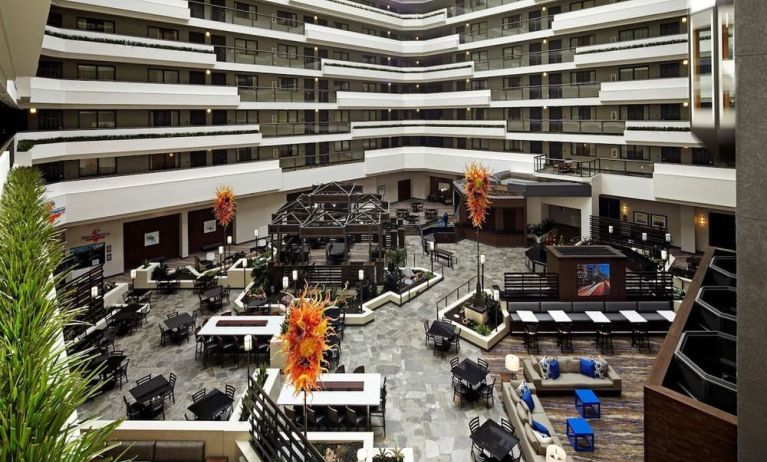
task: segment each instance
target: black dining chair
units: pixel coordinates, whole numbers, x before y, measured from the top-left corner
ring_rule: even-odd
[[[231,289],[230,286],[225,286],[222,290],[221,298],[222,302],[225,300],[227,304],[230,303],[230,293]]]
[[[470,434],[474,434],[478,429],[480,427],[479,416],[474,416],[469,422]]]
[[[173,311],[166,314],[166,319],[171,319],[176,317],[180,314],[179,313],[178,311]]]
[[[159,329],[161,333],[161,346],[165,346],[166,342],[166,341],[170,339],[170,331],[165,328],[162,324],[158,324]]]
[[[356,374],[361,374],[365,373],[365,366],[363,365],[361,365],[354,369],[353,373]]]
[[[219,354],[219,361],[221,361],[221,351],[219,347],[218,339],[214,336],[205,337],[203,348],[203,365],[206,369],[208,358],[215,354]]]
[[[335,373],[345,373],[345,365],[340,365],[336,368]]]
[[[367,416],[363,413],[359,413],[355,410],[348,406],[345,406],[346,419],[348,423],[349,428],[357,429],[366,428],[367,426]]]
[[[450,359],[451,370],[458,366],[460,361],[458,356]]]
[[[463,398],[468,396],[469,392],[469,388],[465,385],[463,383],[458,377],[454,376],[452,377],[453,391],[453,402],[456,396],[460,398],[460,406],[463,407]]]
[[[610,325],[606,323],[598,323],[596,329],[596,336],[595,340],[596,346],[600,348],[601,353],[604,354],[609,350],[610,354],[614,354],[613,344],[612,339],[612,331]]]
[[[433,342],[434,340],[434,335],[429,332],[430,326],[428,320],[423,320],[425,335],[425,346],[428,346],[429,342]]]
[[[213,419],[215,421],[227,421],[230,419],[232,412],[233,411],[232,406],[228,406],[228,407],[222,410],[215,415]]]
[[[484,372],[487,372],[488,370],[489,365],[487,361],[481,358],[478,358],[477,360],[477,364],[478,364],[480,368],[484,370]]]
[[[494,406],[494,389],[496,381],[496,377],[495,376],[490,384],[484,384],[478,389],[481,398],[485,399],[487,403],[487,408],[491,407],[491,401]]]
[[[454,334],[451,339],[450,342],[451,342],[450,349],[455,348],[455,351],[457,355],[460,351],[460,335],[458,334]]]
[[[170,371],[168,381],[171,387],[170,390],[165,393],[164,398],[166,400],[170,398],[175,405],[175,385],[177,378],[176,374]]]
[[[193,394],[192,399],[193,399],[193,403],[196,403],[202,399],[206,394],[206,388],[202,388]]]
[[[284,412],[289,421],[291,421],[294,425],[299,426],[303,426],[303,418],[298,415],[294,410],[293,407],[285,406],[284,408]]]
[[[165,400],[163,396],[156,396],[151,398],[149,404],[146,408],[146,414],[152,418],[153,418],[161,414],[164,421],[165,419],[164,404]]]
[[[441,356],[444,356],[445,346],[445,342],[448,341],[443,338],[444,337],[437,336],[435,336],[433,346],[433,355],[436,355],[439,351]]]
[[[144,376],[139,378],[136,380],[137,386],[139,386],[147,382],[152,378],[151,374]]]
[[[308,427],[315,429],[322,429],[326,428],[325,424],[326,416],[318,413],[312,408],[308,407],[306,410],[306,416]]]
[[[386,434],[386,402],[387,396],[385,384],[382,388],[381,399],[379,405],[370,409],[369,413],[370,423],[371,428],[375,427],[379,427],[383,428],[384,436],[385,438]],[[380,425],[373,425],[373,419],[375,418],[380,419]]]
[[[508,420],[502,417],[501,421],[501,425],[504,430],[508,433],[512,435],[515,435],[515,429],[512,423]]]
[[[523,342],[527,349],[528,355],[533,351],[537,354],[539,353],[538,332],[538,327],[537,323],[526,323],[524,326],[524,333]]]
[[[124,395],[123,398],[126,408],[126,418],[129,420],[138,420],[142,418],[144,414],[145,408],[143,404],[135,402],[131,404]]]
[[[114,380],[118,382],[120,388],[122,388],[123,378],[126,383],[128,382],[127,373],[129,362],[129,358],[125,357],[120,363],[113,373]]]
[[[561,353],[573,353],[572,334],[572,323],[557,323],[557,345],[560,346]]]
[[[227,384],[225,386],[225,394],[229,399],[234,400],[235,391],[235,387],[231,385]]]
[[[347,427],[347,422],[345,414],[340,414],[336,408],[328,406],[327,411],[327,415],[331,428],[339,429]]]

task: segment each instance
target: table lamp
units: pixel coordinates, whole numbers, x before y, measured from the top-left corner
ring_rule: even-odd
[[[520,358],[513,354],[508,354],[505,358],[505,365],[506,369],[510,371],[513,379],[516,379],[516,374],[520,369]]]
[[[362,448],[359,448],[357,452],[357,461],[360,462],[365,462],[367,459],[367,453],[366,449]]]
[[[546,456],[545,461],[548,462],[564,462],[567,456],[565,451],[562,447],[552,444],[547,446],[546,452]]]

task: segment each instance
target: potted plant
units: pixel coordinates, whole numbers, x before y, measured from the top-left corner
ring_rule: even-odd
[[[390,450],[383,448],[378,448],[378,454],[373,456],[373,462],[404,462],[404,455],[400,449],[395,447],[394,449]]]

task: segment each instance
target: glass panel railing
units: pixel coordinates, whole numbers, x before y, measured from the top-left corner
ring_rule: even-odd
[[[364,151],[346,151],[342,152],[333,152],[322,154],[309,155],[290,157],[284,157],[279,159],[280,167],[283,170],[292,170],[324,166],[330,165],[364,161]]]
[[[596,175],[598,173],[640,176],[652,176],[654,169],[654,164],[650,161],[622,159],[597,158],[585,160],[550,158],[543,155],[535,157],[534,167],[536,172],[543,173],[549,173],[569,176],[588,177]]]
[[[654,170],[654,163],[650,161],[622,159],[616,159],[600,158],[598,167],[601,173],[636,175],[644,175],[648,176],[653,174]]]
[[[230,62],[244,64],[260,65],[320,70],[321,59],[316,57],[295,54],[270,51],[219,46],[215,46],[215,52],[217,57],[217,61],[224,62]]]
[[[512,87],[492,90],[492,100],[519,100],[542,99],[576,98],[599,97],[600,83],[582,83],[580,84],[570,84],[539,86],[532,86]]]
[[[526,53],[506,56],[499,58],[494,58],[486,60],[475,60],[475,71],[491,70],[553,64],[568,62],[572,62],[574,58],[575,48],[564,48],[566,49],[549,50],[544,52]]]
[[[255,102],[308,102],[331,103],[336,101],[336,91],[298,88],[256,87],[239,86],[238,92],[242,101]]]
[[[625,128],[625,121],[615,120],[573,120],[565,119],[555,120],[526,119],[522,120],[507,120],[508,132],[572,133],[577,134],[598,134],[623,135]]]
[[[523,33],[534,32],[542,30],[550,29],[553,18],[553,16],[543,16],[538,18],[523,20],[511,23],[507,23],[499,27],[486,28],[476,31],[467,30],[459,35],[462,43],[468,43],[495,38],[517,35]]]
[[[447,8],[449,17],[462,15],[502,5],[514,3],[522,0],[458,0],[456,5]],[[589,8],[611,4],[617,1],[625,1],[623,0],[588,0],[590,1],[579,2],[575,2],[575,6],[581,4],[585,5],[581,9]]]
[[[191,16],[194,18],[204,19],[257,28],[274,30],[299,34],[304,34],[304,23],[295,19],[279,17],[275,15],[266,15],[253,12],[226,7],[208,4],[201,2],[190,0],[188,2]]]
[[[292,136],[325,134],[342,133],[346,133],[350,132],[350,122],[326,122],[310,123],[276,123],[258,124],[263,137]]]

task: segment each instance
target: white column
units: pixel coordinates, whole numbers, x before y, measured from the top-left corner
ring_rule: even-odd
[[[688,206],[680,206],[680,238],[678,242],[682,250],[688,252],[695,252],[696,248],[696,232],[694,220],[695,218],[695,208]]]
[[[189,256],[188,226],[188,212],[184,210],[181,214],[180,225],[180,237],[179,241],[181,246],[180,251],[181,257],[184,258]]]

